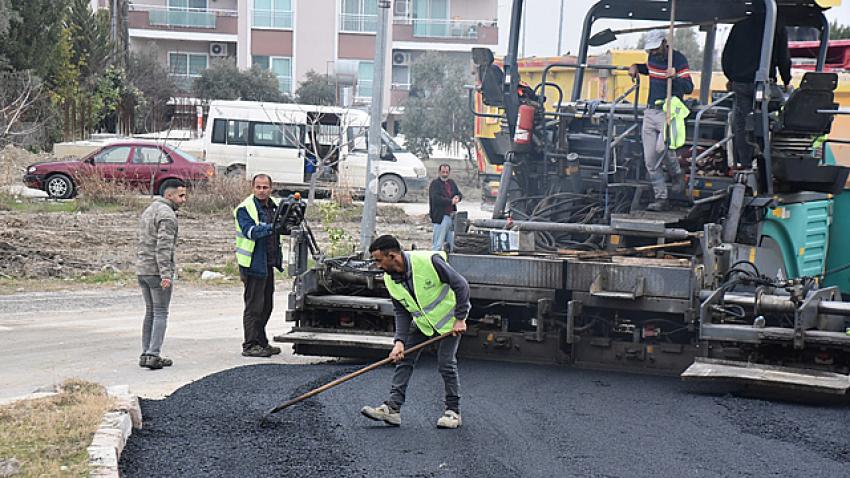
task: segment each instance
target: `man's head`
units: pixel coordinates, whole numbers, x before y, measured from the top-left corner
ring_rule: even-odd
[[[185,185],[182,181],[173,181],[163,190],[163,197],[175,205],[175,209],[179,209],[186,201],[187,197],[187,189]]]
[[[254,196],[262,202],[265,202],[270,196],[272,192],[272,180],[269,175],[260,173],[254,176],[252,180],[252,187]]]
[[[648,32],[645,38],[645,50],[647,50],[650,56],[655,56],[662,55],[667,53],[667,33],[663,30],[653,30]]]
[[[398,273],[404,271],[404,261],[400,244],[396,238],[390,235],[382,235],[374,240],[369,247],[369,252],[379,268],[388,273]]]
[[[451,169],[449,164],[444,163],[439,166],[439,168],[438,173],[441,180],[445,181],[449,178],[450,172]]]

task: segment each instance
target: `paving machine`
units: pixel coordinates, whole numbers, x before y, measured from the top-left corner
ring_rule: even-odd
[[[658,29],[671,20],[671,2],[651,0],[601,0],[587,14],[576,61],[548,64],[535,84],[525,83],[517,68],[518,43],[524,0],[513,0],[508,53],[499,67],[488,49],[474,49],[481,102],[492,110],[475,114],[501,122],[490,159],[502,168],[492,220],[457,220],[456,248],[448,260],[470,283],[472,308],[460,355],[499,360],[554,363],[593,368],[680,375],[687,380],[727,381],[752,386],[844,396],[850,386],[850,304],[843,300],[850,292],[843,215],[849,215],[844,188],[849,168],[832,164],[828,136],[833,116],[840,113],[834,102],[837,75],[822,72],[830,29],[822,10],[838,2],[782,0],[675,0],[675,26],[699,25],[706,38],[700,100],[689,100],[688,142],[675,153],[687,174],[686,193],[671,197],[675,210],[662,213],[644,211],[652,193],[643,165],[640,134],[643,111],[640,91],[647,88],[637,80],[611,101],[582,99],[593,86],[583,83],[588,70],[600,77],[625,76],[627,67],[587,62],[589,47],[610,41],[618,32],[593,28],[601,18],[653,22]],[[286,316],[294,328],[275,340],[294,343],[295,354],[349,356],[383,353],[392,347],[393,308],[378,273],[362,257],[317,258],[315,267],[306,268],[306,259],[291,260],[290,273],[296,276]],[[765,18],[753,113],[746,119],[755,157],[753,169],[737,169],[730,159],[732,92],[709,93],[718,25],[731,24],[752,15]],[[816,28],[822,42],[816,66],[789,95],[779,94],[769,78],[773,41],[779,15],[786,25]],[[568,69],[574,76],[572,92],[546,78]],[[293,229],[293,256],[306,258],[306,243],[298,229]]]

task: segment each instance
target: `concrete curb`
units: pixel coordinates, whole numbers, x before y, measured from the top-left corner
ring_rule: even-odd
[[[107,386],[107,394],[116,400],[114,408],[105,413],[88,449],[90,477],[105,477],[116,478],[120,476],[118,469],[118,461],[125,445],[133,430],[142,428],[142,417],[138,397],[130,393],[128,385]]]

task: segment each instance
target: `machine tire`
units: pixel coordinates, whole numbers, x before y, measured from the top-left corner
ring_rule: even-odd
[[[244,165],[235,165],[228,167],[225,171],[225,176],[228,178],[242,179],[246,179],[246,170]]]
[[[75,187],[73,181],[67,176],[63,174],[54,174],[47,178],[44,185],[45,191],[51,199],[68,199],[74,196],[75,192]]]
[[[168,179],[163,181],[160,185],[158,189],[158,195],[160,196],[164,196],[164,193],[167,188],[173,185],[178,184],[179,184],[180,181],[176,179]]]
[[[406,187],[404,181],[399,177],[392,174],[387,174],[380,177],[378,187],[378,199],[382,202],[391,203],[395,203],[401,200],[406,195]]]

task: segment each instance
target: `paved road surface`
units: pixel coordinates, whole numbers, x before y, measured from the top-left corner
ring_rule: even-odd
[[[267,429],[257,426],[263,410],[353,369],[350,365],[264,365],[233,369],[183,387],[165,401],[144,401],[145,428],[132,436],[121,460],[122,476],[230,476],[515,477],[586,476],[611,477],[850,476],[850,407],[816,407],[733,397],[693,394],[679,380],[542,366],[461,361],[463,427],[458,430],[437,430],[434,424],[442,409],[442,386],[433,361],[426,358],[414,375],[399,429],[364,419],[358,412],[363,404],[379,404],[388,388],[392,369],[381,369],[279,413]]]
[[[207,290],[183,287],[179,283],[173,297],[163,353],[175,361],[174,367],[154,371],[138,368],[144,305],[140,292],[136,287],[116,288],[95,287],[90,291],[78,291],[17,294],[0,298],[0,400],[26,395],[39,387],[61,382],[66,378],[77,377],[109,385],[129,384],[133,392],[145,396],[162,396],[189,382],[214,372],[260,360],[241,357],[242,325],[242,288],[222,288]],[[285,330],[282,307],[285,296],[281,291],[276,297],[280,308],[274,312],[267,330],[270,334],[278,334]],[[309,360],[291,356],[291,347],[283,346],[285,353],[268,360],[276,362],[301,363]]]

